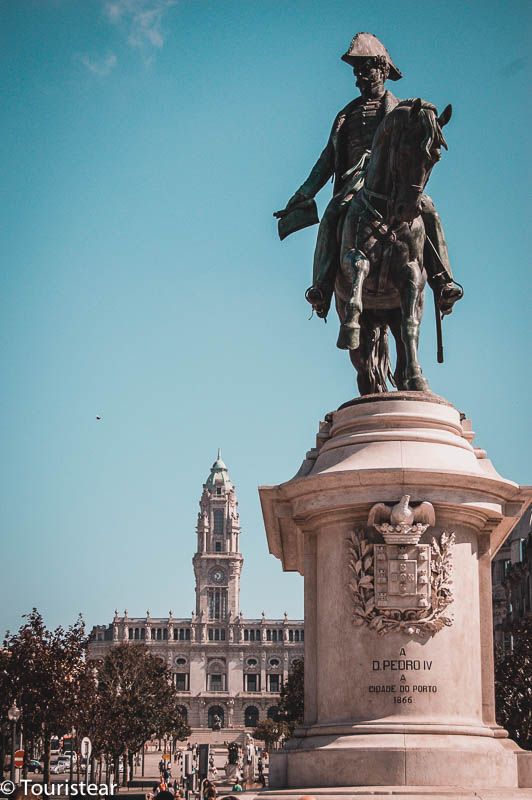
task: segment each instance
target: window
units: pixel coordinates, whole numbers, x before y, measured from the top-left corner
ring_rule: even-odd
[[[215,543],[215,552],[219,553],[222,552],[222,543],[220,540],[216,540]]]
[[[294,641],[294,632],[291,628],[289,631],[289,641],[292,642]]]
[[[282,631],[275,629],[267,629],[266,633],[266,637],[267,641],[279,642],[282,641]]]
[[[208,641],[225,641],[226,637],[226,633],[225,629],[215,628],[209,628],[208,635]]]
[[[248,673],[244,675],[244,691],[251,692],[256,692],[260,691],[260,674],[256,673]]]
[[[218,717],[221,722],[221,726],[224,727],[224,709],[219,706],[212,706],[208,712],[208,725],[211,729],[215,721],[215,717]]]
[[[186,663],[186,658],[182,657],[179,657],[175,659],[175,664],[178,666],[184,666]]]
[[[258,662],[256,658],[248,658],[246,663],[247,663],[248,666],[253,667],[257,666]]]
[[[279,710],[277,706],[273,706],[268,709],[267,713],[267,717],[275,722],[279,721]]]
[[[189,673],[175,673],[174,678],[175,686],[177,691],[185,692],[189,690]]]
[[[129,628],[128,631],[128,636],[129,640],[132,640],[134,637],[134,632],[132,628]]]
[[[218,692],[225,691],[225,674],[209,674],[208,677],[208,684],[207,689],[212,692]]]
[[[215,509],[213,512],[213,533],[216,535],[223,535],[224,531],[224,511],[221,509]]]
[[[280,664],[280,660],[277,658],[271,658],[269,662],[270,666],[273,667],[278,667]]]
[[[227,615],[227,589],[220,587],[212,587],[207,590],[208,609],[209,619],[224,619]]]
[[[268,674],[268,691],[274,693],[279,693],[280,691],[281,676],[278,674]]]
[[[143,627],[140,631],[140,638],[141,640],[145,640],[145,630]]]
[[[244,723],[245,727],[249,727],[256,728],[258,724],[259,720],[259,713],[258,709],[254,706],[248,706],[245,710],[244,719]]]
[[[217,487],[216,490],[216,495],[221,497],[222,491],[221,487]]]

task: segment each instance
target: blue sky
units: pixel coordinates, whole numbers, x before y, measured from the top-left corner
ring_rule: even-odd
[[[302,231],[280,244],[272,217],[304,179],[324,146],[334,114],[355,95],[352,73],[339,59],[356,30],[370,30],[382,38],[405,77],[389,87],[401,97],[423,96],[441,108],[451,101],[455,112],[445,132],[450,148],[434,171],[429,188],[444,221],[455,273],[466,295],[444,326],[446,364],[436,365],[434,323],[429,310],[422,328],[421,361],[432,388],[472,417],[477,440],[504,476],[530,484],[530,303],[529,108],[530,5],[524,2],[378,2],[278,0],[4,0],[0,5],[1,120],[3,133],[0,315],[2,408],[0,631],[18,626],[22,614],[37,605],[51,625],[70,622],[80,610],[90,625],[109,621],[116,606],[133,614],[189,614],[194,602],[192,568],[197,502],[219,445],[238,491],[243,532],[242,609],[246,615],[302,615],[302,578],[282,573],[280,563],[268,555],[256,486],[286,480],[297,470],[324,414],[356,394],[347,355],[335,348],[338,322],[309,321],[305,293],[317,229]],[[318,197],[321,210],[330,196],[329,185]]]

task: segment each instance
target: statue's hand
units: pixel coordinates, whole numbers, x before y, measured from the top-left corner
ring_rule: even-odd
[[[298,190],[288,201],[285,208],[289,209],[300,204],[306,200],[310,198],[303,193]]]
[[[306,195],[299,191],[297,191],[289,200],[284,208],[280,210],[273,213],[273,216],[279,219],[281,219],[289,213],[291,209],[299,205],[310,198]]]

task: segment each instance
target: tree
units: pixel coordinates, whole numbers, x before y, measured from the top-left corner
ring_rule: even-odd
[[[267,718],[260,721],[253,733],[254,738],[265,742],[266,749],[270,749],[271,745],[283,738],[285,738],[289,736],[291,732],[288,723],[282,720],[277,721]]]
[[[4,641],[4,647],[8,657],[5,663],[11,687],[11,701],[15,699],[22,713],[21,719],[24,729],[26,740],[31,742],[42,739],[44,746],[43,784],[49,783],[50,743],[52,735],[61,735],[69,729],[71,716],[78,703],[79,678],[84,669],[84,659],[87,643],[82,617],[66,630],[59,626],[53,632],[47,629],[40,613],[34,608],[31,613],[24,617],[25,621],[17,633],[12,635],[8,633]]]
[[[0,783],[3,778],[3,770],[5,763],[5,759],[8,749],[8,738],[11,734],[11,726],[8,722],[7,712],[15,697],[15,692],[13,680],[10,670],[10,655],[8,650],[0,648]]]
[[[122,643],[110,651],[98,672],[98,743],[100,750],[111,754],[115,767],[115,775],[119,775],[118,766],[121,757],[128,760],[131,773],[133,756],[153,734],[178,733],[178,738],[186,738],[190,732],[177,709],[177,694],[168,669],[160,659],[150,654],[146,645]],[[124,770],[124,785],[127,781],[126,769]]]
[[[279,718],[288,723],[290,729],[290,733],[292,733],[296,725],[303,723],[304,711],[304,659],[295,659],[292,664],[287,680],[281,687],[281,697],[279,705]]]
[[[505,654],[497,649],[495,659],[495,685],[497,716],[498,723],[507,729],[511,737],[522,747],[528,750],[532,750],[532,620],[529,616],[514,632],[514,647],[512,651]]]
[[[191,735],[191,729],[185,720],[180,710],[181,706],[177,702],[177,697],[173,707],[168,710],[168,715],[166,720],[163,720],[164,729],[161,733],[168,733],[172,738],[175,747],[177,741],[184,741]]]

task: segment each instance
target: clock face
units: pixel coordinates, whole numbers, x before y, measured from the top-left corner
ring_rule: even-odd
[[[212,573],[212,577],[215,582],[220,583],[224,578],[224,574],[222,570],[221,569],[217,569]]]

